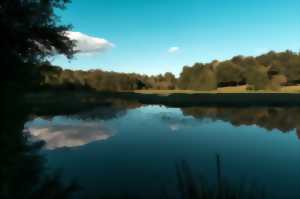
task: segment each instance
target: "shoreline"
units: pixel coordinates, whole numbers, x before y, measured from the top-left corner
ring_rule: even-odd
[[[181,93],[174,93],[165,95],[157,94],[152,94],[130,93],[121,93],[113,94],[111,95],[125,99],[139,100],[138,101],[144,104],[160,104],[170,106],[300,106],[300,93],[261,93],[263,92],[255,93],[193,93],[189,94]]]
[[[50,104],[64,105],[68,106],[71,105],[75,106],[79,104],[89,104],[108,105],[113,100],[122,100],[133,101],[141,104],[174,106],[178,107],[199,106],[300,106],[300,93],[270,93],[266,92],[264,93],[260,92],[256,93],[210,93],[205,92],[197,93],[174,93],[164,94],[127,92],[106,92],[84,91],[43,91],[41,92],[31,93],[26,96],[26,101],[32,104],[41,104],[45,105]]]

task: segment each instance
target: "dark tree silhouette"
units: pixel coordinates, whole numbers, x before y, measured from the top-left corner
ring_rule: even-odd
[[[55,199],[60,198],[64,199],[71,198],[74,192],[80,190],[76,183],[62,183],[61,179],[56,173],[49,172],[49,169],[46,170],[46,162],[40,151],[40,150],[44,143],[42,142],[28,142],[28,133],[22,131],[26,120],[30,110],[30,107],[24,105],[21,100],[11,99],[11,103],[6,103],[6,109],[1,109],[0,115],[2,123],[0,126],[0,163],[0,199],[38,199],[42,198],[47,199]]]
[[[44,162],[38,151],[43,143],[31,143],[27,142],[27,136],[21,131],[31,109],[24,101],[23,96],[24,92],[32,88],[32,82],[39,78],[36,75],[38,66],[45,61],[47,57],[59,53],[71,58],[74,52],[73,49],[74,43],[66,35],[66,31],[70,29],[70,26],[58,25],[58,18],[54,13],[54,9],[63,9],[68,0],[0,0],[0,26],[1,30],[0,45],[0,52],[1,56],[0,63],[2,74],[0,82],[1,92],[0,115],[2,123],[0,129],[0,143],[1,147],[0,152],[1,161],[0,170],[0,198],[6,199],[23,198],[29,199],[42,198],[56,199],[57,198],[68,198],[75,187],[72,185],[67,187],[61,183],[58,177],[50,175],[46,177],[44,171]]]
[[[5,76],[1,77],[1,85],[3,89],[16,89],[19,91],[25,88],[33,77],[32,76],[36,66],[44,62],[46,57],[50,56],[56,53],[65,55],[69,58],[71,58],[74,52],[73,48],[74,44],[66,35],[66,31],[72,28],[68,25],[62,25],[58,24],[59,18],[54,12],[55,9],[64,9],[69,0],[2,0],[0,3],[0,16],[1,38],[0,52],[2,56],[0,63],[2,70],[7,71]]]

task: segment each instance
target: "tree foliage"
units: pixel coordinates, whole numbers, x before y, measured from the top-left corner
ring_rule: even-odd
[[[256,57],[250,57],[236,56],[229,60],[220,62],[215,60],[214,62],[204,64],[200,63],[195,63],[192,67],[184,66],[182,71],[178,79],[171,73],[167,73],[154,76],[141,75],[133,73],[130,74],[126,73],[106,72],[101,70],[79,71],[64,70],[56,66],[51,66],[49,63],[41,67],[42,80],[41,85],[45,87],[50,87],[58,89],[74,89],[78,88],[85,89],[90,89],[100,91],[127,91],[141,89],[157,89],[166,90],[173,89],[196,90],[214,90],[219,87],[247,85],[249,89],[258,90],[264,90],[266,89],[277,90],[284,85],[291,85],[300,83],[300,54],[289,51],[277,53],[272,52]]]
[[[66,69],[64,70],[57,66],[53,66],[48,63],[40,66],[40,71],[41,81],[36,85],[36,89],[46,88],[57,89],[85,89],[99,91],[126,91],[142,89],[174,89],[176,85],[176,80],[175,76],[171,73],[167,73],[163,75],[151,76],[141,75],[133,73],[129,74],[128,73],[124,73],[108,72],[100,70],[92,70],[86,71],[78,70],[74,71]]]
[[[217,85],[217,82],[216,75],[213,70],[211,66],[198,63],[197,63],[192,66],[194,67],[189,67],[185,66],[183,69],[182,73],[180,75],[178,87],[182,89],[205,90],[211,90],[216,89]]]
[[[70,26],[58,24],[59,19],[54,12],[55,9],[64,9],[69,0],[2,0],[0,3],[0,16],[1,38],[0,52],[2,56],[0,63],[2,67],[6,69],[8,74],[2,79],[1,86],[6,89],[15,88],[23,88],[35,75],[35,67],[45,61],[46,58],[54,54],[63,54],[70,58],[71,58],[74,52],[73,48],[74,44],[66,35],[66,31],[70,29]]]
[[[280,52],[278,53],[271,51],[271,52],[255,57],[250,57],[236,56],[231,59],[222,62],[214,61],[210,63],[204,64],[197,63],[190,67],[185,65],[180,75],[178,83],[178,87],[182,89],[205,90],[210,90],[214,88],[214,83],[213,79],[215,78],[218,87],[228,86],[247,85],[255,90],[268,89],[276,89],[283,85],[291,85],[300,83],[300,53],[295,53],[291,51]]]
[[[235,86],[243,82],[242,69],[239,65],[231,61],[226,61],[219,64],[216,70],[216,74],[218,82],[218,85],[223,86]]]

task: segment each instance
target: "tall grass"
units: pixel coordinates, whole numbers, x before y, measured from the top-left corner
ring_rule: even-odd
[[[264,189],[256,187],[257,186],[242,183],[238,185],[234,185],[228,182],[223,175],[222,172],[221,156],[217,154],[216,157],[216,184],[211,185],[208,181],[206,177],[199,177],[193,173],[188,162],[184,160],[176,163],[175,165],[176,169],[176,177],[177,181],[175,189],[166,190],[167,185],[162,187],[160,193],[155,197],[140,197],[136,195],[132,195],[126,194],[115,197],[102,196],[101,199],[110,199],[114,198],[123,199],[153,198],[162,199],[266,199],[267,196]],[[148,193],[149,195],[152,194],[153,193]]]
[[[222,174],[221,169],[221,160],[219,154],[216,157],[216,179],[217,183],[211,186],[205,178],[196,178],[190,169],[189,165],[186,161],[182,161],[176,164],[177,178],[178,183],[177,185],[177,189],[179,193],[179,197],[177,198],[184,199],[263,199],[267,198],[264,190],[256,187],[252,185],[241,184],[237,186],[233,185],[226,181]]]

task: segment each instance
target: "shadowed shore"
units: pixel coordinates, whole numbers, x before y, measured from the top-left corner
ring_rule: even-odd
[[[110,105],[117,102],[120,103],[120,100],[129,101],[138,104],[155,104],[178,107],[201,106],[232,106],[230,107],[239,106],[300,106],[300,94],[284,93],[207,93],[185,94],[181,93],[163,94],[146,94],[130,92],[107,92],[65,91],[51,91],[49,92],[43,92],[28,94],[26,97],[28,103],[35,105],[35,107],[42,106],[47,106],[49,110],[53,111],[53,112],[66,109],[74,110],[102,105],[105,106]]]
[[[125,99],[137,100],[144,104],[161,104],[169,106],[182,106],[180,107],[189,106],[246,106],[296,106],[300,105],[300,94],[278,93],[206,93],[188,94],[176,93],[167,95],[151,94],[125,93],[115,93],[111,95]]]

